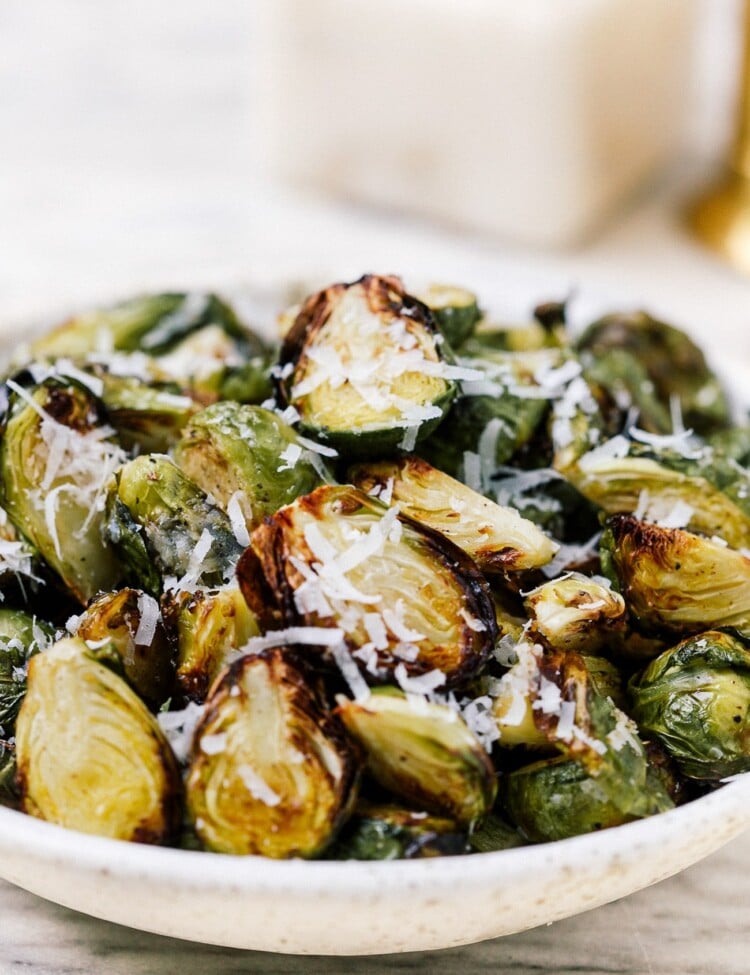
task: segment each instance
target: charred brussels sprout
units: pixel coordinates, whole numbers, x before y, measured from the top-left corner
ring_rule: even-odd
[[[498,505],[417,457],[407,457],[397,461],[383,461],[359,465],[350,470],[349,476],[353,483],[370,495],[398,504],[401,512],[415,521],[441,533],[465,551],[485,573],[532,569],[547,564],[558,547],[531,522],[521,517],[516,510]]]
[[[32,815],[83,832],[139,842],[162,843],[173,837],[179,822],[179,776],[175,759],[153,716],[126,683],[95,657],[82,640],[68,638],[29,661],[28,688],[16,725],[18,780],[24,810]]]
[[[622,350],[632,355],[646,371],[655,388],[659,400],[668,408],[674,396],[680,404],[686,425],[703,435],[729,425],[729,411],[726,397],[720,384],[707,365],[703,353],[685,333],[675,327],[655,319],[644,312],[610,314],[592,324],[578,340],[578,350],[589,352],[594,358],[600,357],[612,349]]]
[[[162,455],[145,455],[136,458],[119,469],[110,487],[107,502],[106,536],[135,580],[152,595],[159,595],[163,583],[182,580],[192,585],[211,586],[219,585],[230,575],[242,549],[236,539],[227,515],[167,457]]]
[[[459,854],[468,852],[466,832],[461,830],[453,820],[392,805],[381,805],[360,801],[352,817],[331,849],[326,854],[327,858],[341,860],[377,860],[410,859]]]
[[[615,635],[624,632],[626,608],[624,600],[605,579],[598,580],[573,572],[545,583],[524,595],[524,605],[532,623],[531,633],[551,648],[576,651],[585,654],[593,654],[607,646]]]
[[[193,400],[166,388],[154,386],[134,377],[123,377],[105,373],[101,375],[102,389],[101,398],[107,410],[108,418],[117,432],[121,444],[128,450],[136,448],[141,452],[163,452],[175,444],[179,438],[180,432],[197,408]]]
[[[616,581],[632,615],[645,630],[688,634],[702,631],[708,626],[734,627],[750,634],[750,559],[718,541],[677,529],[671,529],[641,522],[628,514],[612,517],[602,539],[602,565]]]
[[[4,503],[10,518],[61,578],[76,599],[84,604],[101,589],[113,589],[121,573],[110,545],[101,541],[107,483],[124,458],[122,450],[110,439],[114,431],[103,422],[97,402],[88,390],[76,384],[54,379],[50,379],[28,391],[10,380],[8,384],[13,391],[8,422],[0,446],[0,465]]]
[[[686,639],[651,662],[642,674],[630,683],[634,716],[646,735],[652,735],[661,742],[686,776],[696,779],[713,780],[750,770],[750,651],[739,639],[718,631],[709,631]]]
[[[204,700],[213,681],[232,656],[247,643],[249,639],[260,634],[259,622],[238,588],[231,586],[222,589],[191,592],[166,593],[162,598],[165,618],[176,637],[177,666],[176,677],[177,688],[186,699],[200,702]]]
[[[336,720],[321,709],[302,672],[282,649],[271,649],[258,656],[245,656],[234,663],[213,689],[194,737],[194,750],[186,784],[188,810],[198,836],[209,850],[236,854],[262,854],[273,858],[310,857],[322,851],[334,838],[355,797],[355,759]]]
[[[451,377],[454,369],[445,362],[438,343],[434,317],[425,305],[405,293],[400,279],[367,275],[355,283],[334,285],[307,299],[283,342],[279,366],[279,391],[284,401],[298,409],[301,429],[341,450],[344,454],[360,456],[392,450],[400,445],[409,449],[440,422],[457,390]]]
[[[174,674],[172,654],[156,600],[152,596],[135,589],[126,588],[116,592],[103,594],[91,602],[79,620],[76,636],[92,644],[105,640],[114,647],[122,662],[123,675],[149,707],[156,708],[168,698],[172,689]]]
[[[440,682],[452,687],[477,673],[489,656],[496,631],[494,610],[486,582],[468,557],[445,538],[398,517],[396,509],[390,510],[353,487],[323,486],[269,517],[253,534],[251,543],[286,624],[337,628],[344,642],[366,674],[379,682],[395,671],[411,676],[439,670]],[[246,584],[245,558],[238,565],[238,577],[252,604],[255,579]]]
[[[484,748],[460,716],[448,706],[410,698],[393,688],[378,688],[364,700],[353,701],[340,698],[337,711],[348,731],[364,748],[369,772],[381,786],[410,803],[436,814],[448,816],[464,826],[470,825],[492,807],[497,789],[494,768]]]
[[[202,411],[190,422],[174,452],[175,459],[180,468],[202,488],[213,496],[226,512],[233,499],[249,532],[265,518],[303,494],[307,494],[322,482],[318,469],[321,460],[315,454],[314,461],[291,427],[272,411],[258,407],[223,401]]]
[[[434,284],[419,294],[420,300],[432,311],[440,331],[451,347],[456,348],[472,335],[481,317],[476,296],[466,289],[448,285]]]

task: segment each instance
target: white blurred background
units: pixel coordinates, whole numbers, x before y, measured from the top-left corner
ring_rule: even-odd
[[[457,279],[472,268],[489,277],[497,267],[520,273],[532,262],[554,282],[581,276],[648,295],[690,317],[707,317],[716,306],[706,289],[691,297],[691,270],[705,259],[692,242],[679,235],[676,202],[704,180],[728,141],[734,104],[741,11],[740,0],[696,0],[697,24],[691,56],[690,84],[684,93],[686,119],[679,156],[623,205],[593,239],[557,255],[433,226],[426,222],[318,198],[263,179],[257,169],[261,111],[270,80],[262,71],[263,29],[253,0],[126,0],[4,0],[0,5],[0,316],[13,320],[146,287],[233,282],[334,265],[344,273],[426,266]],[[723,296],[747,299],[746,284],[705,257],[709,284],[714,280]]]

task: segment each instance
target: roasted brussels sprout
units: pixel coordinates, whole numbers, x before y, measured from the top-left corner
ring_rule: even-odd
[[[0,446],[0,469],[4,504],[10,518],[61,578],[76,599],[84,604],[101,589],[114,589],[121,572],[110,545],[101,541],[107,483],[124,458],[122,450],[110,439],[114,431],[102,421],[97,402],[88,390],[76,383],[53,379],[48,379],[28,391],[11,380],[7,381],[12,393],[8,420]]]
[[[105,641],[112,645],[121,659],[123,674],[127,681],[145,702],[155,710],[171,695],[174,677],[172,654],[157,602],[153,597],[140,590],[126,588],[115,592],[103,594],[92,601],[79,619],[75,635],[92,644]]]
[[[340,698],[337,710],[349,733],[357,739],[366,753],[368,771],[380,785],[404,800],[438,815],[444,815],[467,827],[492,808],[497,788],[494,768],[484,748],[457,712],[447,706],[407,696],[395,688],[377,688],[362,702]]]
[[[144,453],[165,451],[176,443],[182,429],[198,408],[190,397],[178,394],[167,388],[154,386],[137,378],[114,375],[104,372],[101,376],[102,389],[101,398],[106,408],[108,417],[117,434],[121,444],[128,450],[136,449]]]
[[[24,810],[35,816],[82,832],[146,843],[162,843],[172,838],[178,825],[180,782],[175,759],[154,717],[122,678],[98,660],[82,639],[65,639],[29,660],[28,687],[16,724],[17,777]]]
[[[476,295],[466,289],[442,284],[433,284],[419,294],[419,299],[432,311],[440,331],[451,347],[458,348],[474,331],[482,316],[478,306]]]
[[[195,293],[165,293],[141,296],[74,317],[32,343],[32,354],[38,357],[54,358],[60,356],[83,358],[89,353],[105,353],[112,350],[131,351],[139,350],[155,355],[166,351],[186,336],[204,326],[215,322],[231,335],[245,335],[232,309],[215,295]]]
[[[357,804],[353,815],[334,844],[326,854],[326,858],[341,860],[377,860],[410,859],[459,854],[468,852],[467,835],[453,820],[389,804],[377,804],[360,800]]]
[[[283,342],[279,363],[279,392],[283,402],[298,409],[301,429],[341,450],[344,454],[360,456],[389,451],[399,446],[409,450],[441,421],[457,390],[452,376],[464,375],[446,362],[438,344],[434,318],[427,307],[406,293],[398,278],[366,275],[355,283],[334,285],[308,298]]]
[[[684,640],[652,661],[640,676],[634,678],[630,685],[634,717],[647,735],[652,735],[661,742],[686,776],[694,779],[713,780],[750,770],[750,650],[737,638],[719,631],[708,631]]]
[[[705,630],[707,626],[733,627],[750,635],[750,559],[721,542],[678,529],[670,529],[642,522],[629,515],[618,515],[611,518],[602,539],[602,566],[617,583],[631,614],[646,631],[686,634]]]
[[[159,595],[164,584],[168,588],[215,587],[228,579],[243,548],[235,537],[229,517],[165,455],[143,455],[123,465],[117,472],[108,492],[105,535],[132,576],[150,594]]]
[[[7,739],[13,736],[16,718],[26,690],[28,661],[32,655],[42,650],[54,639],[54,628],[45,622],[19,610],[0,607],[0,739]]]
[[[197,484],[213,497],[225,511],[235,504],[247,531],[252,531],[263,519],[299,496],[310,492],[322,482],[318,470],[322,459],[305,449],[293,429],[272,411],[254,406],[246,406],[231,402],[221,402],[208,407],[191,420],[174,452],[176,463]]]
[[[252,546],[286,623],[335,628],[365,674],[379,682],[394,673],[409,677],[439,670],[439,685],[454,686],[476,674],[489,657],[496,631],[494,610],[487,584],[467,555],[442,536],[399,518],[396,509],[389,509],[351,486],[322,486],[271,516],[252,535]],[[240,585],[254,591],[255,578],[246,584],[244,559],[237,568]]]
[[[186,699],[200,702],[204,700],[213,681],[234,654],[247,643],[249,639],[260,634],[259,622],[236,585],[218,589],[198,590],[194,592],[168,592],[162,598],[164,616],[175,635],[177,660],[176,687]]]
[[[244,656],[231,665],[213,689],[195,734],[193,753],[186,784],[188,810],[198,836],[209,850],[237,854],[261,854],[275,858],[318,855],[331,841],[351,808],[356,792],[354,755],[336,720],[321,708],[301,669],[294,664],[288,652],[275,648],[255,656]]]
[[[388,503],[396,503],[404,515],[443,534],[469,555],[485,573],[522,570],[536,568],[547,563],[557,550],[556,544],[528,520],[521,518],[515,509],[498,505],[417,457],[406,457],[396,461],[382,461],[357,465],[348,472],[353,483],[368,494]]]
[[[645,369],[654,386],[659,400],[668,408],[673,397],[680,403],[685,424],[700,434],[706,434],[729,425],[729,410],[725,394],[720,384],[706,363],[703,353],[683,331],[655,319],[644,312],[610,314],[592,324],[580,337],[577,344],[579,350],[588,352],[596,359],[612,349],[624,350],[632,355]]]
[[[594,654],[610,643],[614,635],[625,632],[626,605],[621,595],[612,589],[609,580],[592,578],[572,571],[566,575],[545,583],[525,594],[524,605],[531,621],[530,629],[533,636],[551,648],[563,650],[574,650],[583,654]]]
[[[492,852],[506,849],[510,849],[525,845],[525,841],[519,832],[496,813],[490,812],[480,820],[469,836],[469,845],[472,852]]]

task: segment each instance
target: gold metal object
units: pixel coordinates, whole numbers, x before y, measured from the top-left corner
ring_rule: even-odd
[[[744,273],[750,275],[750,0],[745,3],[744,46],[737,130],[728,169],[720,183],[692,206],[688,214],[690,225],[701,240]]]

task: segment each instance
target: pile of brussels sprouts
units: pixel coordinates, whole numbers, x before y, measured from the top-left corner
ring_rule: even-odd
[[[484,316],[473,293],[443,285],[410,295],[397,277],[366,275],[357,282],[329,286],[279,316],[277,345],[259,338],[215,295],[169,294],[141,297],[73,318],[18,352],[5,374],[0,459],[0,802],[56,824],[117,839],[280,858],[389,859],[494,850],[590,832],[670,809],[750,769],[750,425],[734,425],[724,391],[695,344],[682,332],[643,313],[607,315],[573,338],[561,303],[538,306],[530,323],[511,327]]]

